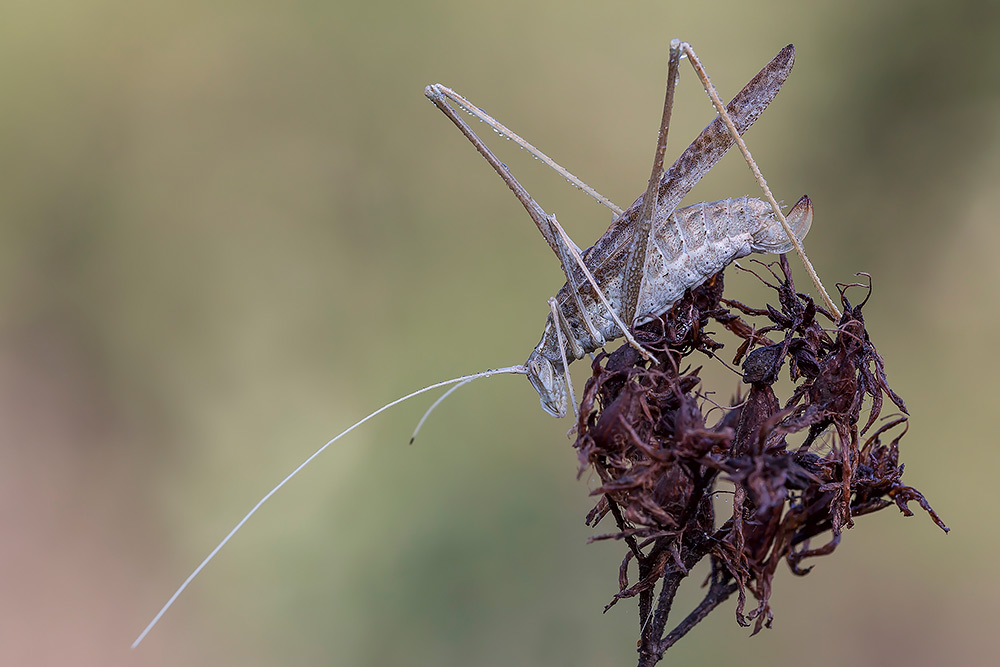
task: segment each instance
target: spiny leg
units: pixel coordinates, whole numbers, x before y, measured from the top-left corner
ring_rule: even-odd
[[[801,242],[792,230],[752,156],[721,101],[702,64],[690,45],[686,42],[677,44],[690,61],[717,111],[740,150],[766,198],[770,204],[774,213],[793,245],[799,257],[820,293],[828,309],[839,319],[840,311],[835,305],[822,284],[810,261],[805,253]]]
[[[674,97],[675,87],[679,72],[680,49],[678,40],[673,40],[670,45],[667,81],[664,105],[652,169],[639,218],[635,236],[635,245],[625,264],[622,310],[622,318],[631,325],[634,321],[644,275],[648,248],[648,242],[652,232],[652,219],[658,200],[660,181],[663,170],[663,163]]]
[[[673,165],[662,175],[653,220],[666,219],[694,186],[728,151],[734,142],[722,118],[717,116],[677,158]],[[748,130],[773,100],[788,77],[794,64],[794,49],[791,44],[784,48],[754,76],[730,102],[726,109],[740,134]],[[632,213],[631,209],[623,215]]]
[[[510,139],[533,155],[562,176],[573,185],[592,197],[597,201],[611,210],[617,216],[622,213],[622,209],[542,152],[526,140],[515,133],[455,91],[440,84],[428,86],[428,90],[434,89],[436,93],[447,97],[468,113],[476,117],[487,124],[503,137]],[[432,96],[425,91],[428,97]]]
[[[558,305],[554,297],[550,297],[548,301],[554,326],[556,331],[557,341],[563,365],[564,375],[570,402],[573,407],[575,419],[575,424],[579,424],[579,409],[576,402],[566,354],[566,339],[563,334],[561,323],[566,321],[564,315]]]
[[[596,280],[583,260],[578,248],[572,242],[553,214],[550,218],[552,226],[565,242],[564,246],[573,257],[579,267],[585,275],[588,281],[594,288],[597,296],[630,345],[640,353],[647,361],[656,362],[655,358],[632,336],[630,329],[622,320],[615,309],[609,302],[603,292],[597,285]],[[603,341],[603,336],[597,331],[598,338]],[[587,313],[581,305],[581,313]],[[581,301],[578,296],[577,302]]]
[[[589,311],[583,303],[580,288],[581,284],[573,270],[574,263],[579,264],[586,276],[604,302],[603,292],[589,273],[581,257],[579,249],[557,221],[555,215],[551,214],[547,218],[550,230],[560,241],[555,249],[568,282],[571,286],[577,309],[583,319],[584,325],[592,339],[599,346],[603,346],[606,341],[603,335],[591,319]],[[580,346],[577,341],[576,346]]]
[[[499,160],[480,138],[445,100],[459,98],[456,102],[468,110],[476,108],[469,102],[449,89],[439,84],[434,84],[425,88],[425,94],[464,134],[493,168],[521,202],[549,245],[558,257],[567,280],[573,289],[578,308],[584,319],[584,324],[594,339],[603,342],[603,338],[590,319],[579,295],[579,285],[566,246],[566,242],[554,229],[551,221],[552,217],[543,210],[513,175],[504,163]]]
[[[425,94],[460,130],[494,169],[522,204],[551,248],[558,254],[557,247],[560,241],[551,229],[548,219],[548,214],[544,211],[510,172],[506,165],[495,156],[480,138],[445,100],[450,90],[439,84],[429,85],[425,90]]]
[[[568,344],[574,359],[584,358],[586,350],[582,347],[576,337],[568,334],[572,331],[571,326],[562,309],[557,307],[554,314],[559,316],[558,322],[552,321],[557,328],[557,336],[560,329],[567,332]]]
[[[611,317],[622,330],[629,343],[648,359],[652,359],[651,355],[636,341],[610,304],[583,260],[579,250],[556,220],[554,215],[547,214],[513,175],[504,163],[495,156],[480,138],[444,99],[450,99],[470,110],[474,108],[470,102],[438,83],[425,88],[425,94],[464,134],[504,181],[522,204],[560,261],[563,271],[572,290],[578,309],[591,336],[601,346],[604,341],[603,335],[593,324],[580,296],[581,283],[573,269],[574,261],[581,270],[602,303],[607,309]],[[485,113],[479,110],[480,114],[487,117]]]

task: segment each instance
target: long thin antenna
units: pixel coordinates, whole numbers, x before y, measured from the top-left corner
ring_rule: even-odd
[[[454,392],[473,381],[475,377],[456,384],[450,388],[431,404],[417,424],[408,443],[412,445],[424,424],[435,409]]]
[[[503,374],[526,374],[528,369],[524,366],[520,365],[496,369],[492,369],[432,384],[387,404],[363,418],[330,440],[310,456],[265,495],[257,503],[237,524],[185,580],[131,645],[133,649],[137,647],[191,582],[265,502],[304,468],[331,445],[344,436],[379,414],[411,398],[444,386],[468,382],[476,379]]]

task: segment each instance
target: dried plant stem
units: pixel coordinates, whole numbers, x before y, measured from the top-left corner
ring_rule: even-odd
[[[588,515],[588,524],[595,527],[609,513],[618,527],[616,536],[628,546],[618,570],[617,589],[606,609],[623,600],[638,598],[638,667],[655,667],[673,645],[724,603],[736,598],[736,621],[756,633],[772,624],[771,595],[776,571],[783,560],[798,576],[809,572],[803,561],[833,554],[852,518],[895,505],[908,516],[907,503],[917,502],[944,531],[946,527],[917,489],[903,484],[898,442],[906,431],[905,404],[886,382],[883,360],[865,331],[862,309],[869,295],[853,306],[841,286],[842,320],[837,330],[826,329],[820,321],[818,300],[794,289],[788,260],[783,254],[776,267],[766,266],[775,281],[760,279],[776,292],[778,307],[752,308],[725,298],[722,272],[685,295],[667,314],[636,329],[640,341],[664,360],[651,367],[628,345],[597,356],[582,398],[576,446],[581,463],[598,473],[602,497]],[[719,421],[709,420],[702,378],[689,365],[691,353],[712,353],[721,347],[708,326],[713,320],[743,340],[734,361],[741,366],[750,393]],[[698,605],[678,615],[678,588],[706,558],[711,566],[709,585]],[[723,478],[733,484],[732,516],[720,526],[714,499]],[[784,399],[773,387],[786,364],[795,387]],[[904,414],[876,428],[887,400]],[[763,334],[782,333],[783,342],[761,345]],[[807,436],[801,445],[786,438],[795,433]],[[829,535],[816,545],[808,541],[821,534]]]
[[[709,591],[699,605],[689,613],[685,619],[666,635],[659,645],[659,650],[661,655],[683,637],[700,622],[706,618],[716,607],[727,600],[732,594],[738,590],[738,584],[734,582],[726,583],[717,582],[712,584]]]
[[[647,632],[642,633],[638,667],[647,667],[656,664],[662,657],[663,652],[660,648],[660,640],[662,636],[678,589],[685,575],[678,571],[664,578],[661,589],[656,610]]]
[[[712,541],[703,537],[695,542],[683,557],[683,570],[679,566],[672,572],[664,576],[656,609],[650,622],[645,622],[641,632],[638,667],[650,667],[661,660],[664,652],[685,635],[719,605],[738,589],[738,585],[725,575],[720,578],[713,577],[713,582],[703,601],[672,630],[664,636],[667,623],[677,591],[692,567],[708,554]]]
[[[765,196],[770,204],[776,217],[782,226],[815,286],[820,293],[826,307],[838,320],[842,313],[832,300],[807,256],[801,242],[792,231],[758,167],[750,154],[749,150],[732,121],[700,61],[688,43],[679,44],[698,74],[716,109],[735,141]]]

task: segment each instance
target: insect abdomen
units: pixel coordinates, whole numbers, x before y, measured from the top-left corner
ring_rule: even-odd
[[[735,260],[755,252],[785,252],[792,247],[767,203],[751,197],[742,197],[702,203],[678,209],[667,218],[654,221],[637,308],[636,324],[642,324],[664,313],[683,296],[685,290],[696,287]],[[601,262],[588,262],[611,305],[617,308],[623,303],[623,276],[626,243],[617,252]],[[604,344],[591,338],[579,314],[569,286],[564,284],[557,296],[558,305],[567,314],[569,329],[565,334],[574,338],[584,352],[591,352]],[[592,322],[607,341],[622,336],[621,331],[587,285],[582,285],[580,296]],[[808,198],[804,197],[789,213],[789,224],[798,238],[804,237],[811,223],[812,211]],[[550,316],[536,350],[553,363],[561,363],[561,355]],[[580,357],[567,350],[567,359],[571,361]]]
[[[752,233],[767,216],[769,210],[764,202],[747,196],[719,201],[702,203],[676,210],[666,221],[654,227],[652,240],[657,252],[651,253],[646,268],[646,274],[640,301],[638,321],[648,320],[664,312],[683,295],[685,290],[695,287],[736,259],[750,254]]]

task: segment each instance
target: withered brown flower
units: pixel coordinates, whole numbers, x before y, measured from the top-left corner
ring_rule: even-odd
[[[944,531],[948,529],[917,490],[903,483],[898,443],[908,428],[905,403],[888,385],[883,361],[866,330],[862,311],[871,293],[871,284],[838,285],[844,312],[839,320],[804,294],[796,292],[785,256],[776,265],[763,265],[770,277],[757,276],[774,291],[778,305],[755,308],[724,298],[722,272],[686,295],[666,315],[639,328],[635,335],[660,361],[650,365],[629,345],[597,356],[581,401],[576,444],[582,472],[591,467],[600,479],[599,500],[586,519],[594,527],[610,514],[615,530],[594,538],[623,540],[628,548],[619,571],[619,588],[607,608],[626,598],[639,598],[639,667],[656,664],[666,650],[735,592],[738,623],[759,631],[773,620],[770,599],[774,574],[783,559],[795,574],[807,574],[803,560],[831,554],[854,518],[895,504],[906,515],[912,514],[907,504],[915,500]],[[742,364],[746,396],[720,412],[704,390],[698,369],[688,366],[695,352],[714,357],[722,346],[708,329],[714,321],[743,340],[732,363]],[[668,632],[667,623],[678,587],[695,565],[707,557],[712,567],[703,601]],[[732,487],[732,516],[717,518],[713,498]],[[786,363],[794,389],[782,400],[773,387]],[[849,289],[868,289],[864,299],[855,307],[846,298]],[[880,421],[886,397],[898,411]],[[757,603],[747,612],[747,592]],[[810,541],[824,535],[819,547]],[[794,433],[801,445],[788,442]]]

